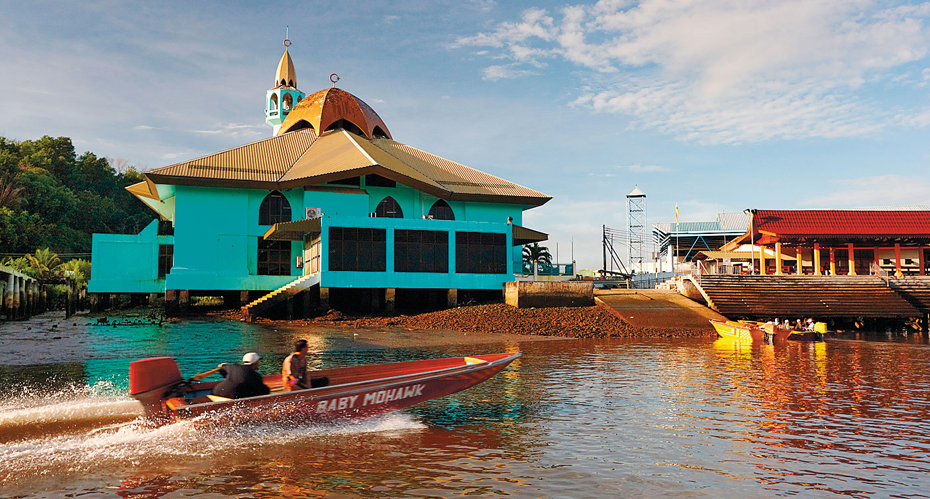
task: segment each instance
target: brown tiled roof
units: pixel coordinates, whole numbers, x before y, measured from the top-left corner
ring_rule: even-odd
[[[146,175],[155,183],[170,184],[261,186],[268,188],[288,188],[374,173],[442,198],[521,203],[536,206],[543,204],[552,198],[542,193],[386,138],[369,140],[344,130],[329,132],[318,138],[312,129],[302,129],[193,160],[150,171]],[[143,186],[136,186],[134,193],[141,194]]]

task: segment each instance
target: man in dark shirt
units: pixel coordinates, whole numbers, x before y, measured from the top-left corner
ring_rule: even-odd
[[[235,399],[270,394],[270,388],[263,383],[262,376],[256,372],[260,364],[260,357],[255,353],[251,352],[243,355],[243,364],[222,364],[219,372],[225,379],[213,388],[212,395]]]

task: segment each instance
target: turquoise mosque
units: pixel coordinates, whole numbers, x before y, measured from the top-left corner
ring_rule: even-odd
[[[390,310],[396,305],[452,306],[462,297],[495,294],[522,269],[522,245],[547,239],[546,234],[522,226],[523,211],[542,205],[552,198],[542,193],[396,141],[380,116],[361,99],[335,86],[339,78],[332,74],[333,86],[308,95],[299,90],[287,39],[272,87],[265,95],[265,118],[274,136],[210,155],[148,171],[144,181],[126,188],[159,217],[137,235],[93,234],[91,293],[109,294],[164,294],[167,305],[185,308],[195,296],[221,296],[254,315],[279,310],[300,314],[314,308],[339,307]]]

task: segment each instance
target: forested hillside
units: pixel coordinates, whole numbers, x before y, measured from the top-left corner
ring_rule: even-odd
[[[156,217],[155,213],[125,190],[126,186],[143,180],[142,175],[131,167],[121,167],[117,172],[106,158],[101,158],[89,152],[77,156],[70,138],[45,136],[37,140],[17,141],[0,137],[0,254],[30,253],[39,248],[49,248],[56,253],[90,253],[92,233],[137,233]]]

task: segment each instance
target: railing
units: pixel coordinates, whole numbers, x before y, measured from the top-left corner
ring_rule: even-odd
[[[542,276],[574,276],[574,264],[551,264],[537,263],[535,275]],[[534,275],[532,263],[523,262],[522,267],[523,275]]]

